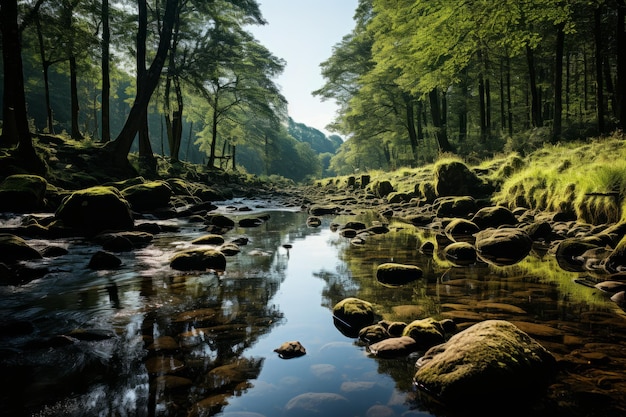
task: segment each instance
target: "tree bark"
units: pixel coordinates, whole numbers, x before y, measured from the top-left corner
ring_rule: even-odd
[[[416,162],[417,161],[418,153],[417,146],[418,148],[417,134],[415,124],[415,120],[414,113],[415,111],[413,98],[408,94],[403,94],[403,99],[405,104],[406,116],[406,126],[410,144],[412,151],[413,157],[413,161]]]
[[[71,101],[71,137],[76,140],[83,140],[84,138],[80,131],[79,124],[79,111],[80,111],[78,98],[77,73],[77,68],[76,57],[72,52],[69,57],[70,77]]]
[[[38,12],[34,17],[38,40],[40,57],[42,64],[42,68],[44,84],[44,92],[47,121],[47,129],[50,134],[54,134],[54,128],[53,115],[50,100],[49,71],[49,68],[51,64],[49,60],[47,60],[45,51],[44,42],[41,24]]]
[[[562,114],[563,106],[562,101],[563,79],[563,65],[564,43],[564,32],[561,24],[557,29],[556,47],[555,54],[554,83],[554,115],[553,120],[552,143],[556,143],[560,139],[562,131]]]
[[[531,125],[534,127],[542,127],[541,110],[541,101],[537,84],[535,63],[534,60],[534,52],[528,44],[526,47],[526,54],[529,73],[529,79],[531,99],[531,107],[530,111],[531,117]]]
[[[142,116],[147,112],[147,108],[152,94],[158,83],[167,55],[171,39],[172,31],[178,5],[178,0],[167,0],[162,29],[156,54],[143,82],[141,93],[138,92],[125,123],[122,129],[116,139],[111,143],[112,154],[111,162],[115,165],[123,168],[128,166],[128,162],[127,157],[135,137],[142,122]]]
[[[0,28],[2,35],[2,48],[4,71],[3,124],[3,131],[0,141],[1,146],[11,147],[17,144],[17,153],[28,165],[33,172],[43,175],[46,169],[45,165],[35,152],[29,127],[26,107],[20,37],[17,19],[18,13],[17,0],[3,0],[0,4]]]
[[[626,1],[622,0],[617,0],[617,19],[616,42],[616,47],[617,55],[616,59],[617,63],[617,77],[615,93],[615,98],[617,110],[618,125],[622,130],[626,130],[626,26],[625,22],[626,18]]]
[[[601,23],[602,12],[601,7],[597,7],[594,12],[594,18],[595,62],[596,88],[596,112],[598,133],[602,135],[605,131],[604,114],[604,94],[602,66],[602,38]]]
[[[137,94],[141,95],[145,87],[146,73],[146,50],[147,28],[147,5],[146,0],[138,0],[138,28],[136,40],[137,50],[136,64],[137,70]],[[156,163],[151,146],[149,135],[148,118],[147,105],[145,110],[140,117],[140,123],[138,128],[139,144],[139,158],[141,167],[146,170],[151,174],[156,173]]]
[[[454,149],[448,140],[447,135],[446,129],[442,122],[441,112],[439,98],[439,93],[437,87],[429,92],[429,98],[430,102],[431,114],[432,119],[435,130],[435,135],[438,145],[440,152],[454,152]]]
[[[103,26],[102,43],[101,47],[102,51],[101,72],[102,70],[101,112],[101,125],[102,131],[101,142],[109,142],[111,137],[110,134],[110,50],[110,37],[109,14],[109,0],[102,0],[101,11],[101,17]]]

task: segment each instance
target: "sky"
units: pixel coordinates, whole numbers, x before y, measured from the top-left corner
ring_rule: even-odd
[[[324,85],[320,64],[331,56],[333,46],[354,29],[353,17],[359,0],[259,0],[260,8],[263,16],[268,23],[263,26],[256,26],[248,28],[256,38],[277,57],[286,60],[286,66],[282,75],[275,80],[288,102],[288,114],[296,121],[330,134],[325,127],[334,119],[337,108],[334,100],[321,101],[320,97],[314,97],[311,93]]]

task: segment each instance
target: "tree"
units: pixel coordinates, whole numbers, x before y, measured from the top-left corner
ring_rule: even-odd
[[[122,129],[115,140],[107,144],[106,149],[110,151],[111,161],[113,165],[119,168],[128,168],[128,161],[127,157],[137,133],[145,117],[150,99],[158,83],[166,60],[178,6],[179,0],[167,0],[160,35],[158,46],[155,56],[140,85],[137,89],[137,93],[125,123]]]
[[[3,131],[1,141],[3,146],[12,146],[17,144],[17,153],[29,166],[35,172],[41,174],[45,173],[45,165],[35,152],[28,123],[24,87],[20,37],[18,22],[18,15],[17,0],[3,0],[0,4],[0,23],[2,35],[2,48],[4,68],[4,86]]]

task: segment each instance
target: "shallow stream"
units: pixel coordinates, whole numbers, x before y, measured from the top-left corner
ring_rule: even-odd
[[[575,282],[595,280],[595,276],[561,270],[553,257],[539,250],[517,265],[506,267],[479,265],[457,268],[434,255],[421,254],[418,247],[426,240],[436,241],[436,236],[402,223],[390,223],[390,233],[368,236],[363,244],[353,244],[330,226],[356,220],[352,217],[324,217],[321,227],[307,227],[305,211],[257,209],[253,212],[223,211],[234,219],[266,213],[271,217],[258,227],[233,229],[225,235],[226,242],[245,235],[249,240],[238,255],[229,256],[225,273],[180,273],[168,267],[173,253],[191,247],[192,240],[207,233],[202,224],[170,220],[158,222],[176,227],[178,231],[158,234],[149,246],[118,255],[124,262],[119,270],[91,271],[86,265],[99,247],[79,239],[28,242],[39,249],[51,244],[68,248],[69,254],[43,261],[52,273],[23,285],[0,287],[0,315],[4,322],[30,323],[31,330],[0,336],[0,368],[3,374],[0,392],[0,416],[198,416],[261,417],[322,415],[327,416],[444,416],[446,411],[431,406],[411,385],[417,354],[404,359],[382,360],[369,356],[365,346],[341,333],[333,324],[332,306],[345,297],[355,296],[373,303],[382,318],[407,322],[425,317],[452,318],[461,328],[492,317],[512,321],[556,355],[562,370],[539,410],[546,415],[624,415],[626,398],[626,317],[620,308],[597,290]],[[376,266],[386,261],[418,265],[424,270],[424,278],[402,287],[383,286],[375,280]],[[274,350],[284,342],[299,340],[307,351],[303,357],[280,359]],[[369,224],[383,220],[371,213],[355,218]]]

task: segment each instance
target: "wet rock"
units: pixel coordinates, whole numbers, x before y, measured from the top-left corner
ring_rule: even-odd
[[[231,363],[217,367],[208,372],[206,379],[206,384],[209,389],[214,390],[219,390],[227,388],[234,388],[243,384],[250,380],[258,377],[262,367],[264,358],[240,358]]]
[[[197,238],[191,241],[192,244],[197,245],[222,245],[225,241],[224,237],[222,235],[216,234],[209,234]]]
[[[154,340],[147,348],[150,351],[174,351],[179,349],[179,345],[177,341],[173,337],[169,336],[163,336]]]
[[[338,213],[340,211],[339,207],[332,205],[328,206],[324,205],[314,205],[309,208],[309,212],[312,216],[316,216],[331,215]]]
[[[623,237],[615,248],[605,261],[604,266],[605,270],[610,273],[614,273],[626,270],[626,237]]]
[[[303,417],[331,415],[335,416],[346,415],[350,415],[349,410],[349,401],[344,397],[336,393],[308,392],[297,396],[289,400],[285,407],[284,411],[285,417]]]
[[[122,196],[130,203],[132,209],[139,212],[147,212],[166,207],[170,204],[170,199],[173,194],[169,184],[164,181],[152,181],[134,185],[124,188],[121,192]]]
[[[87,266],[88,268],[96,270],[100,270],[115,269],[121,266],[122,262],[120,258],[111,253],[104,251],[97,251],[91,258]]]
[[[47,182],[42,176],[23,174],[17,174],[6,177],[0,184],[0,212],[4,211],[19,212],[30,212],[42,209],[45,205],[45,194],[47,186]]]
[[[546,241],[551,241],[553,238],[553,229],[550,223],[546,221],[541,221],[537,222],[534,222],[523,228],[533,241],[537,241],[541,240]]]
[[[466,242],[473,243],[475,240],[474,234],[478,233],[480,230],[478,226],[474,223],[468,220],[464,219],[456,218],[446,225],[444,232],[449,239],[454,242]]]
[[[230,242],[232,243],[226,243],[220,246],[218,249],[221,252],[226,256],[234,256],[238,254],[241,250],[238,245],[235,245],[237,244]]]
[[[421,349],[419,344],[414,338],[407,336],[388,338],[380,341],[369,346],[368,351],[375,356],[382,358],[393,358],[406,356]]]
[[[245,218],[238,221],[238,225],[241,227],[248,228],[253,227],[257,227],[263,224],[265,220],[258,218]]]
[[[244,246],[248,244],[249,240],[250,239],[244,236],[240,236],[242,237],[235,238],[230,242],[239,246]]]
[[[477,209],[477,205],[475,199],[469,196],[461,196],[459,197],[441,197],[435,200],[434,205],[436,211],[437,217],[442,218],[450,217],[455,218],[463,218],[468,217],[471,213],[475,213]]]
[[[130,251],[135,248],[147,246],[153,240],[154,236],[149,233],[141,231],[122,231],[124,232],[102,233],[94,237],[94,242],[101,244],[104,250],[114,252],[123,252]]]
[[[371,303],[354,297],[349,297],[337,303],[333,308],[333,316],[342,324],[357,335],[360,330],[361,329],[373,323],[375,316],[373,306]]]
[[[364,230],[368,227],[365,223],[357,221],[350,221],[342,226],[341,225],[341,230],[349,229],[357,231],[362,230]]]
[[[595,285],[595,287],[605,293],[614,294],[622,291],[626,291],[626,282],[616,281],[604,281]]]
[[[207,270],[224,271],[226,268],[226,259],[224,254],[217,250],[211,249],[200,249],[196,250],[188,250],[175,254],[170,261],[170,268],[182,271],[203,271]]]
[[[415,340],[417,350],[426,350],[445,341],[446,334],[442,325],[440,322],[432,318],[427,318],[423,319],[415,320],[407,325],[403,332],[403,336],[409,337]]]
[[[214,215],[208,216],[207,221],[208,224],[222,228],[233,228],[235,225],[235,221],[223,215],[215,214],[217,215]]]
[[[379,342],[379,341],[387,339],[391,337],[387,329],[387,327],[379,323],[365,327],[360,330],[358,335],[359,339],[365,342],[370,344]]]
[[[524,259],[530,252],[532,248],[532,241],[526,232],[521,229],[515,228],[501,228],[499,229],[489,229],[481,231],[477,234],[475,243],[477,252],[480,258],[485,261],[497,265],[512,265]]]
[[[50,245],[43,248],[40,252],[42,256],[46,258],[50,258],[62,256],[67,254],[70,252],[65,248],[60,246]]]
[[[279,357],[285,359],[289,359],[298,357],[302,356],[306,354],[306,350],[299,341],[289,341],[291,342],[286,342],[282,344],[278,348],[274,349],[274,352],[278,353]]]
[[[496,409],[513,404],[527,404],[543,393],[555,376],[557,371],[555,358],[538,343],[511,323],[499,320],[490,320],[476,324],[453,336],[445,343],[429,349],[417,363],[418,368],[414,378],[416,385],[450,408],[467,411],[472,407],[476,407],[476,411],[486,411],[492,407]]]
[[[317,227],[321,226],[322,221],[320,220],[322,219],[316,216],[309,216],[306,221],[306,225],[309,227]]]
[[[599,247],[600,242],[594,237],[586,238],[569,238],[561,240],[556,247],[555,253],[556,259],[560,267],[567,271],[579,272],[584,270],[584,260],[581,256],[587,251]]]
[[[0,233],[0,262],[11,264],[19,261],[41,259],[42,255],[37,250],[32,247],[23,239],[15,235]]]
[[[455,242],[451,244],[446,246],[443,251],[445,258],[456,266],[465,266],[475,264],[477,259],[477,255],[475,247],[471,244],[467,242]]]
[[[358,233],[358,231],[354,229],[348,229],[343,229],[340,231],[340,235],[343,237],[351,239],[352,238],[356,237]]]
[[[419,279],[422,277],[423,273],[422,269],[417,266],[395,263],[385,263],[377,266],[376,277],[379,282],[386,285],[395,286],[399,286],[404,285]]]
[[[433,242],[429,241],[425,241],[427,242],[422,243],[420,247],[420,252],[424,254],[431,255],[433,254],[435,250],[435,246]]]
[[[511,210],[502,206],[490,206],[488,207],[483,207],[475,213],[471,220],[474,223],[481,229],[493,228],[497,228],[501,226],[516,226],[519,222]]]
[[[212,395],[199,401],[193,405],[191,409],[187,415],[187,417],[206,417],[215,415],[219,413],[228,403],[228,398],[232,395],[227,393],[225,394],[221,393],[221,394]]]
[[[92,236],[107,230],[117,231],[133,229],[134,220],[128,203],[114,187],[99,186],[76,191],[64,200],[55,213],[55,217],[62,222],[64,226],[74,229],[81,234]]]

